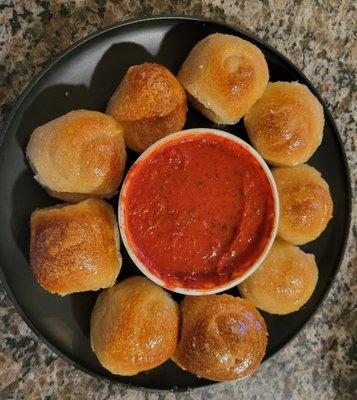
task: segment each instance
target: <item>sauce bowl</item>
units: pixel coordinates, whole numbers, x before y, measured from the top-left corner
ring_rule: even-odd
[[[220,130],[204,128],[186,129],[185,130],[168,135],[155,143],[142,153],[128,172],[122,186],[119,198],[118,211],[119,226],[122,239],[125,246],[131,258],[135,264],[143,274],[155,283],[167,289],[177,293],[188,295],[207,295],[222,292],[231,288],[239,284],[252,274],[261,264],[267,255],[274,241],[276,235],[279,216],[279,202],[277,190],[273,177],[269,168],[260,155],[247,143],[241,139],[229,133]],[[230,143],[238,148],[239,146],[243,148],[260,167],[266,179],[271,190],[272,202],[272,212],[269,224],[268,232],[264,237],[265,242],[259,248],[253,262],[246,267],[242,273],[235,273],[231,279],[223,282],[218,279],[217,284],[210,284],[209,286],[195,282],[193,286],[188,285],[186,281],[182,281],[182,285],[176,278],[173,283],[167,276],[157,272],[152,266],[152,262],[147,261],[142,252],[134,241],[128,227],[128,219],[130,215],[128,203],[128,190],[133,183],[133,177],[140,172],[140,166],[146,165],[142,163],[152,162],[154,156],[171,144],[175,144],[190,138],[194,140],[200,136],[216,137],[218,141],[224,139],[224,143]]]

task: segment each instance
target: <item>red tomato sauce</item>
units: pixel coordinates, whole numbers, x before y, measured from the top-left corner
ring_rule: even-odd
[[[243,274],[257,259],[265,247],[270,236],[274,219],[274,203],[271,187],[263,169],[251,154],[243,146],[228,139],[208,133],[194,134],[172,141],[161,146],[148,156],[132,167],[126,179],[127,188],[124,196],[126,236],[137,258],[155,275],[161,278],[169,288],[179,287],[207,289],[220,286]]]

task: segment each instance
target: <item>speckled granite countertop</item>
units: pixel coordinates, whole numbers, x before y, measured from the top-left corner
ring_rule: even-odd
[[[281,0],[201,1],[190,0],[170,1],[121,0],[53,1],[48,0],[22,1],[1,0],[0,5],[0,96],[1,118],[6,117],[18,96],[28,83],[55,54],[91,32],[124,19],[159,14],[177,14],[200,15],[224,21],[254,33],[284,54],[304,71],[326,101],[335,118],[344,142],[351,170],[354,195],[356,192],[356,77],[357,45],[355,25],[356,14],[352,0],[296,1]],[[175,395],[171,393],[166,395],[133,391],[89,377],[61,360],[36,338],[15,311],[0,285],[0,399],[7,399],[151,399],[286,399],[345,399],[357,397],[355,350],[353,346],[353,333],[357,333],[356,316],[353,312],[356,288],[356,207],[354,207],[354,239],[351,233],[343,264],[327,300],[307,326],[284,350],[262,365],[255,375],[240,383],[220,384],[213,389],[196,391]]]

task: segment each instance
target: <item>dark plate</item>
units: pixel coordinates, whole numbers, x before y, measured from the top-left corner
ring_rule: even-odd
[[[249,34],[219,23],[193,18],[161,17],[123,23],[103,30],[84,39],[55,59],[28,87],[19,100],[3,131],[3,140],[0,152],[0,263],[2,270],[2,279],[9,296],[22,317],[35,333],[56,353],[78,368],[94,376],[146,389],[173,389],[180,390],[208,385],[212,383],[183,371],[170,361],[153,370],[130,377],[114,376],[102,368],[90,348],[89,335],[89,317],[97,294],[90,292],[63,297],[52,295],[42,290],[31,274],[28,261],[29,223],[30,214],[36,208],[52,205],[58,202],[48,196],[34,180],[32,172],[25,158],[25,148],[31,133],[36,127],[71,110],[83,108],[103,111],[110,96],[129,66],[149,61],[154,61],[165,65],[175,73],[194,44],[207,35],[216,32],[235,34],[256,44],[264,53],[269,65],[271,80],[299,81],[306,84],[319,97],[312,85],[301,72],[279,53]],[[323,142],[309,163],[318,169],[329,184],[334,203],[334,217],[320,238],[302,248],[315,254],[319,268],[319,280],[313,295],[307,304],[299,311],[286,316],[273,316],[263,313],[269,332],[269,341],[265,359],[270,357],[287,344],[290,339],[299,332],[315,311],[326,294],[337,271],[343,255],[348,232],[350,213],[350,187],[348,170],[342,143],[329,111],[325,108],[325,125]],[[217,127],[191,108],[186,127]],[[119,279],[139,272],[133,264],[122,246],[124,262]],[[243,125],[239,125],[222,128],[247,140]],[[136,159],[135,153],[129,153],[129,165]],[[117,197],[112,202],[116,209]]]

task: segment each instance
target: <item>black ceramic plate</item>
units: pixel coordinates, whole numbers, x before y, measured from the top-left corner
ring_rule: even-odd
[[[2,279],[9,295],[21,316],[36,334],[56,353],[77,367],[94,376],[146,389],[182,389],[207,385],[212,383],[183,371],[170,361],[153,370],[131,377],[114,376],[102,368],[90,348],[89,333],[89,318],[97,293],[90,292],[61,297],[47,293],[37,284],[30,271],[28,260],[29,220],[31,212],[36,208],[52,205],[59,201],[49,197],[33,178],[33,174],[25,158],[25,147],[34,128],[73,109],[89,109],[103,111],[111,94],[130,66],[148,61],[154,61],[166,66],[175,74],[195,43],[209,34],[219,32],[237,35],[252,42],[263,51],[268,62],[271,80],[298,81],[307,85],[318,96],[316,91],[302,73],[285,58],[273,49],[252,36],[220,23],[192,18],[168,17],[126,22],[106,29],[87,37],[55,59],[25,90],[3,130],[0,159],[0,263],[2,270]],[[313,314],[324,297],[336,273],[343,255],[348,231],[350,210],[350,188],[348,171],[344,152],[338,132],[330,114],[325,106],[325,125],[323,142],[309,163],[318,169],[329,184],[334,203],[334,215],[326,230],[318,239],[302,248],[315,254],[319,268],[319,280],[313,295],[307,304],[299,311],[286,316],[273,316],[263,313],[269,332],[269,340],[265,360],[270,357],[287,343],[304,325]],[[191,108],[185,128],[216,126]],[[139,272],[133,264],[122,246],[124,262],[119,279]],[[247,140],[243,125],[239,124],[222,128]],[[135,160],[136,154],[130,152],[128,166]],[[111,200],[116,209],[117,197]],[[237,290],[230,290],[233,294],[237,295]]]

